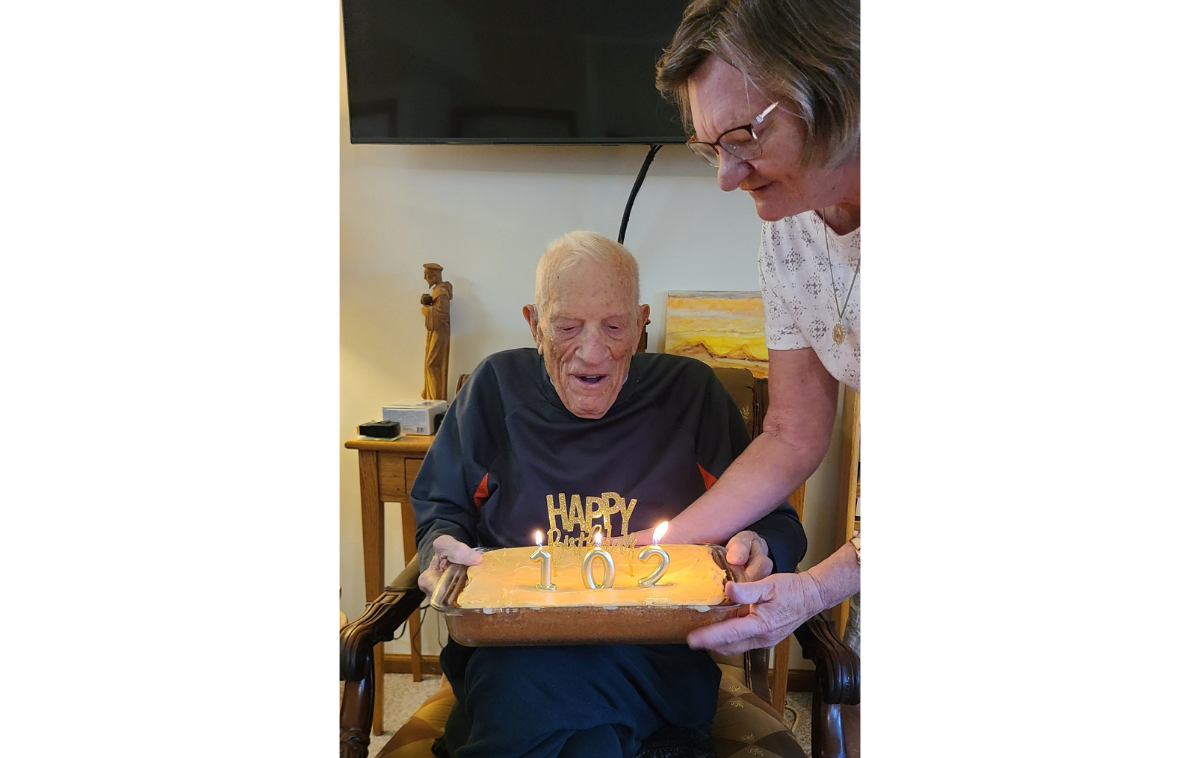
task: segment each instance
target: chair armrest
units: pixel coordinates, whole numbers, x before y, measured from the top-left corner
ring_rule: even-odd
[[[859,705],[860,700],[860,664],[858,655],[835,634],[831,623],[825,613],[813,617],[795,631],[795,636],[801,647],[803,656],[814,662],[816,673],[816,693],[825,704]]]
[[[341,680],[346,681],[357,681],[363,679],[371,661],[370,653],[376,644],[392,640],[397,629],[412,613],[418,609],[425,598],[425,593],[417,586],[417,578],[420,574],[418,559],[414,558],[383,592],[380,596],[370,603],[362,615],[342,628],[340,635],[340,658]]]
[[[384,589],[406,592],[409,590],[418,588],[418,581],[420,573],[419,558],[415,556],[405,567]]]
[[[753,693],[768,703],[772,702],[768,670],[771,648],[757,648],[744,652],[744,671],[747,684]]]

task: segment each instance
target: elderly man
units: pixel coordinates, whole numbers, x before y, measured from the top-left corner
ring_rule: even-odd
[[[535,303],[522,309],[537,347],[495,353],[476,369],[452,405],[416,479],[412,493],[422,567],[421,586],[429,593],[449,563],[476,565],[482,560],[472,546],[512,547],[528,545],[537,528],[563,542],[588,537],[590,528],[547,507],[547,500],[614,493],[637,506],[610,519],[611,535],[624,536],[676,515],[710,486],[750,441],[735,404],[708,366],[690,358],[660,354],[634,354],[650,308],[639,302],[637,262],[624,246],[594,233],[575,232],[551,243],[536,268]],[[703,743],[715,711],[719,672],[708,654],[682,645],[644,645],[466,648],[450,640],[440,659],[458,701],[447,722],[445,750],[455,756],[631,756],[652,733],[668,727]],[[774,566],[793,568],[807,545],[793,508],[783,504],[728,543],[730,562],[743,563],[752,579],[767,575]],[[691,746],[682,754],[703,755],[712,751]]]

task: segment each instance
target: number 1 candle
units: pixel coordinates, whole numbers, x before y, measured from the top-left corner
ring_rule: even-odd
[[[537,545],[537,549],[531,556],[531,560],[541,560],[541,580],[535,589],[546,590],[555,590],[556,586],[552,581],[552,559],[551,554],[542,547],[542,535],[539,529],[535,533],[535,540]]]

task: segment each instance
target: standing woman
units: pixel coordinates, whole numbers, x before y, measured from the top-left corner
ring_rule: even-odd
[[[748,191],[763,222],[758,261],[766,322],[770,401],[762,432],[709,490],[670,523],[673,540],[719,544],[769,511],[812,475],[826,454],[836,412],[838,383],[860,390],[860,343],[859,12],[857,0],[696,0],[689,5],[672,42],[657,65],[658,90],[678,104],[685,127],[695,129],[688,147],[716,168],[720,189]],[[688,644],[728,653],[776,644],[811,616],[854,595],[860,586],[857,538],[806,572],[774,574],[760,581],[727,586],[734,601],[755,604],[751,615],[692,632]],[[731,562],[750,558],[730,553]],[[752,552],[766,549],[755,542]]]

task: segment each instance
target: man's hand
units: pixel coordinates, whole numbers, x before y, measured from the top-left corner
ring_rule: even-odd
[[[824,609],[817,584],[807,573],[794,574],[774,574],[762,580],[744,583],[728,582],[725,589],[727,597],[734,602],[751,604],[749,615],[728,620],[694,630],[687,637],[688,645],[694,649],[705,648],[724,655],[740,653],[750,649],[771,647],[786,638],[803,623]]]
[[[450,564],[456,564],[469,566],[482,564],[483,559],[480,553],[454,538],[448,535],[441,535],[433,541],[434,553],[433,557],[428,568],[421,573],[418,579],[418,585],[430,597],[439,580]]]
[[[752,531],[746,530],[734,535],[726,545],[726,560],[731,565],[741,566],[745,576],[745,582],[753,582],[768,576],[773,568],[773,563],[768,554],[768,547],[764,539]]]

